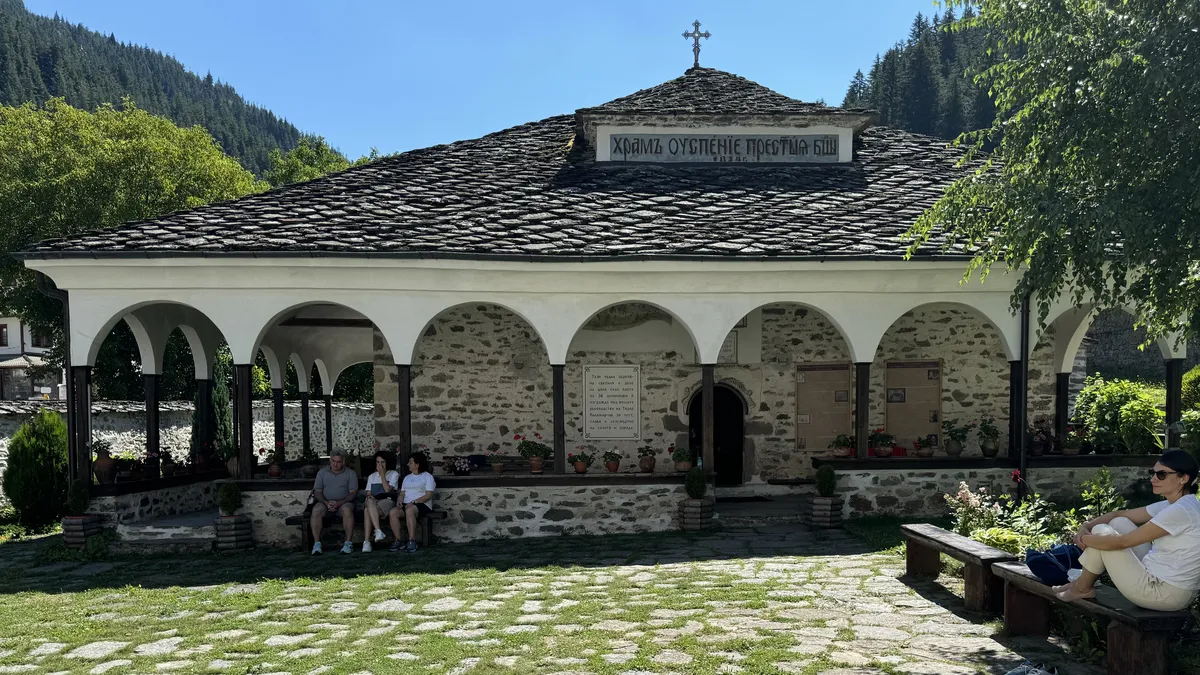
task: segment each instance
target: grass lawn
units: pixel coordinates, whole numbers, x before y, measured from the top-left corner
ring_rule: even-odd
[[[961,613],[961,600],[937,583],[900,581],[903,563],[890,542],[887,524],[867,524],[863,539],[840,532],[812,533],[786,526],[709,533],[531,539],[435,546],[412,555],[387,553],[311,556],[292,551],[262,550],[225,554],[120,558],[101,562],[45,562],[46,540],[0,545],[0,673],[126,673],[177,672],[248,673],[806,673],[1003,673],[1026,658],[1051,659],[1066,673],[1101,673],[1064,655],[1059,647],[1041,642],[1009,642],[995,635],[997,624]]]

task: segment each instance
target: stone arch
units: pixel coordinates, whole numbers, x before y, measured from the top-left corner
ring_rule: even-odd
[[[1051,317],[1048,315],[1046,325],[1054,328],[1055,340],[1055,366],[1059,372],[1071,372],[1076,355],[1093,323],[1100,312],[1094,303],[1086,303],[1073,307],[1066,306]],[[1153,340],[1165,360],[1185,357],[1186,347],[1177,347],[1173,338],[1168,335]],[[1130,304],[1112,308],[1136,319],[1136,311]]]
[[[93,336],[87,348],[86,366],[94,366],[101,347],[115,326],[123,320],[128,325],[136,341],[144,374],[161,374],[166,344],[172,332],[177,329],[181,330],[191,350],[197,379],[210,379],[216,352],[224,337],[219,329],[203,312],[188,304],[176,301],[154,300],[136,303],[112,315]]]

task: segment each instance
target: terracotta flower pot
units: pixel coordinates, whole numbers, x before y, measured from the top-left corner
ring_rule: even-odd
[[[607,471],[611,473],[616,473],[619,468],[619,461],[609,461],[605,463]]]
[[[945,441],[944,448],[947,455],[952,457],[956,457],[961,455],[963,451],[963,446],[961,442],[953,439]]]
[[[302,477],[310,479],[315,477],[319,471],[320,468],[318,464],[312,463],[314,464],[307,464],[301,467],[301,473]]]
[[[573,465],[576,473],[586,473],[588,467],[586,462],[577,461],[573,463]]]
[[[883,458],[891,457],[894,450],[892,446],[883,446],[874,448],[874,453],[876,457]]]
[[[997,456],[999,451],[999,447],[996,439],[983,439],[980,444],[981,451],[983,456],[991,458]]]
[[[530,465],[531,473],[542,473],[544,466],[544,460],[540,457],[536,456],[530,458]]]
[[[93,471],[99,484],[109,484],[113,483],[117,472],[117,464],[116,460],[108,457],[98,459],[93,462]]]
[[[161,475],[164,477],[168,477],[172,476],[176,474],[178,470],[178,465],[174,463],[162,463],[161,466]]]
[[[492,469],[495,474],[499,474],[503,473],[504,467],[502,462],[498,460],[491,462]]]
[[[1080,454],[1080,447],[1068,447],[1064,446],[1062,449],[1062,454],[1065,455],[1075,456]]]
[[[267,475],[270,478],[277,478],[281,477],[282,473],[282,467],[277,463],[273,463],[268,466]]]
[[[692,468],[692,461],[684,461],[682,462],[675,462],[675,468],[677,472],[686,472]]]
[[[656,458],[652,456],[644,457],[639,458],[639,468],[641,472],[650,473],[654,471],[656,462]]]
[[[854,456],[855,452],[855,448],[847,446],[835,448],[834,455],[838,457],[850,457]]]
[[[238,477],[239,462],[237,457],[232,457],[226,461],[226,467],[231,477]]]
[[[932,446],[917,448],[914,451],[914,455],[918,457],[924,458],[928,458],[934,456],[934,450]]]

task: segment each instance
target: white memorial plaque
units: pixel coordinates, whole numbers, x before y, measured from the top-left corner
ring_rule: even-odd
[[[729,333],[723,343],[718,356],[717,364],[734,364],[738,363],[738,335],[736,330]]]
[[[608,365],[604,366],[584,366],[584,439],[604,439],[639,440],[641,423],[640,416],[640,368],[636,365]]]

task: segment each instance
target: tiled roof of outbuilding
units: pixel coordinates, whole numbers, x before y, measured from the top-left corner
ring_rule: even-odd
[[[611,259],[625,257],[805,258],[810,257],[900,258],[907,247],[901,235],[966,169],[955,167],[962,154],[942,140],[887,128],[869,128],[857,136],[853,163],[842,165],[597,165],[592,149],[575,147],[575,118],[564,114],[474,139],[412,151],[303,183],[143,221],[38,244],[26,256],[313,255],[361,254],[378,256],[549,259]],[[592,110],[707,109],[710,96],[722,110],[804,112],[818,109],[731,74],[705,69]],[[923,253],[938,255],[936,240]]]

